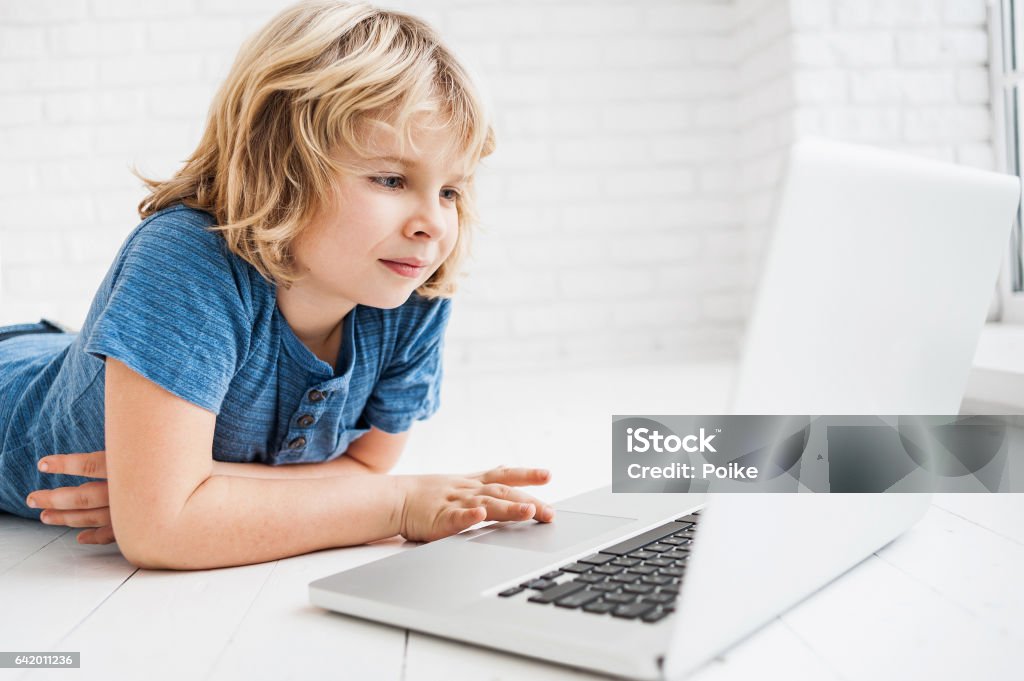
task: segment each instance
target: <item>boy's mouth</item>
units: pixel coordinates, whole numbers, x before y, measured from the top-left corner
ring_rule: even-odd
[[[404,259],[386,260],[381,258],[380,262],[394,273],[407,278],[418,278],[424,272],[428,262],[413,258],[402,258]]]

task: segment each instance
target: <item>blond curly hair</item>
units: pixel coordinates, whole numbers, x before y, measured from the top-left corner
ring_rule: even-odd
[[[170,180],[152,180],[136,172],[151,190],[138,206],[142,218],[178,202],[211,213],[229,249],[274,283],[288,287],[298,278],[290,246],[331,195],[333,175],[348,171],[331,154],[342,145],[366,155],[361,134],[367,121],[384,122],[410,140],[412,121],[417,113],[428,112],[453,134],[453,142],[472,168],[494,149],[494,134],[471,78],[430,26],[416,17],[363,4],[329,0],[309,0],[282,11],[244,44],[212,104],[201,141],[184,165]],[[475,217],[472,176],[458,202],[459,234],[451,255],[416,292],[426,297],[450,296],[455,290],[455,277],[469,249],[470,233]]]

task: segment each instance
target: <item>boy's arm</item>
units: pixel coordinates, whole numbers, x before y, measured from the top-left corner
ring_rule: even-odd
[[[256,563],[338,546],[359,544],[397,534],[400,530],[402,499],[394,477],[379,475],[347,476],[306,479],[274,480],[218,475],[213,472],[212,449],[215,415],[171,394],[111,357],[106,360],[106,451],[111,518],[121,551],[130,562],[144,568],[201,569]]]
[[[212,475],[283,479],[320,478],[372,473],[384,474],[390,471],[398,460],[409,437],[409,430],[403,433],[391,434],[373,427],[371,430],[350,444],[344,455],[329,462],[272,466],[256,463],[239,463],[214,461]]]
[[[408,440],[410,431],[394,434],[389,433],[372,426],[371,430],[350,444],[344,456],[336,461],[340,461],[347,458],[360,464],[371,472],[378,473],[388,473],[397,462]]]

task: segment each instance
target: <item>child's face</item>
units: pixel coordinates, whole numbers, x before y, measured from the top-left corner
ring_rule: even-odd
[[[370,158],[363,158],[347,148],[337,153],[339,160],[358,171],[337,175],[335,197],[293,245],[293,255],[303,278],[295,285],[349,310],[355,303],[380,308],[397,308],[432,275],[451,253],[458,234],[457,199],[466,189],[466,176],[471,172],[462,159],[451,153],[451,137],[443,130],[413,129],[412,144],[401,150],[397,134],[384,126],[366,126]]]

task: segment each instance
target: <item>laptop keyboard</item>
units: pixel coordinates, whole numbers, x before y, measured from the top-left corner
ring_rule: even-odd
[[[500,592],[498,597],[509,598],[525,592],[528,603],[572,609],[595,615],[607,614],[618,618],[638,620],[649,623],[657,622],[673,613],[701,513],[697,511],[570,563],[536,578]]]

